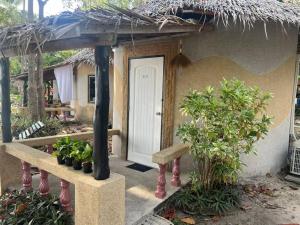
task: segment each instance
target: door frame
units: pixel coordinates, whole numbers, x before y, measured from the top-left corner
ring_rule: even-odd
[[[163,58],[163,72],[162,91],[162,104],[161,102],[162,111],[160,133],[161,131],[160,138],[160,151],[162,148],[163,125],[164,106],[164,99],[165,93],[164,89],[165,77],[165,56],[163,55],[157,55],[155,56],[136,57],[129,57],[128,60],[128,80],[127,89],[128,93],[127,98],[127,133],[126,150],[127,148],[126,155],[126,160],[128,160],[128,152],[129,134],[128,136],[129,132],[129,106],[128,108],[130,101],[130,86],[131,88],[130,81],[130,77],[129,79],[131,67],[130,66],[130,60],[137,59],[157,58]]]
[[[170,64],[172,60],[178,53],[178,40],[176,39],[161,42],[157,42],[136,43],[135,45],[129,44],[122,46],[124,50],[123,59],[123,69],[124,73],[122,81],[123,96],[122,105],[122,112],[121,141],[121,153],[120,157],[125,160],[127,160],[128,152],[128,125],[129,113],[128,109],[129,99],[129,59],[136,58],[159,57],[164,57],[164,67],[163,90],[163,95],[162,110],[163,114],[162,119],[161,144],[161,149],[167,148],[173,144],[174,118],[175,90],[176,68]]]

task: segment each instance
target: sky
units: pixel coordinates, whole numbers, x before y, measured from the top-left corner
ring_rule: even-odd
[[[62,2],[62,0],[48,0],[48,1],[45,7],[44,11],[44,15],[47,16],[55,15],[67,10],[73,10],[69,8],[64,8],[64,6]],[[37,14],[38,14],[38,4],[37,0],[34,0],[34,13]],[[27,0],[26,1],[26,11],[27,9]],[[22,5],[20,5],[19,8],[22,9]]]

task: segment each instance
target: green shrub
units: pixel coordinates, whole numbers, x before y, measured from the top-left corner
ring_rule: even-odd
[[[220,186],[210,190],[206,190],[202,188],[196,189],[190,186],[188,186],[177,192],[172,203],[174,206],[188,213],[207,214],[207,215],[222,214],[235,207],[239,206],[240,200],[240,195],[237,187],[233,186]]]
[[[72,225],[73,221],[72,216],[63,211],[58,198],[54,196],[43,197],[37,192],[32,192],[26,193],[22,191],[14,191],[9,193],[4,194],[0,199],[0,224],[5,225],[23,225],[27,224],[34,225]]]
[[[236,184],[239,172],[242,168],[242,163],[240,159],[240,155],[254,153],[254,143],[267,134],[271,119],[265,112],[266,107],[271,97],[271,94],[263,92],[257,87],[247,87],[244,82],[234,79],[229,81],[224,79],[221,83],[220,89],[216,91],[213,87],[207,87],[203,92],[194,90],[189,93],[184,99],[181,108],[182,113],[187,117],[186,122],[179,127],[177,134],[183,142],[190,145],[190,152],[196,164],[196,168],[192,176],[192,183],[195,189],[199,189],[212,190],[221,185]]]

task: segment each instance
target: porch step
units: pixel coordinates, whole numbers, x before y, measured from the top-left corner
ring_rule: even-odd
[[[174,225],[173,223],[168,220],[167,220],[164,218],[157,215],[156,215],[151,214],[147,215],[141,218],[140,220],[133,224],[131,225]]]

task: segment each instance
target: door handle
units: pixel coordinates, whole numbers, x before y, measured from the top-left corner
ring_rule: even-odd
[[[156,112],[157,117],[158,116],[161,116],[163,114],[160,112]]]

